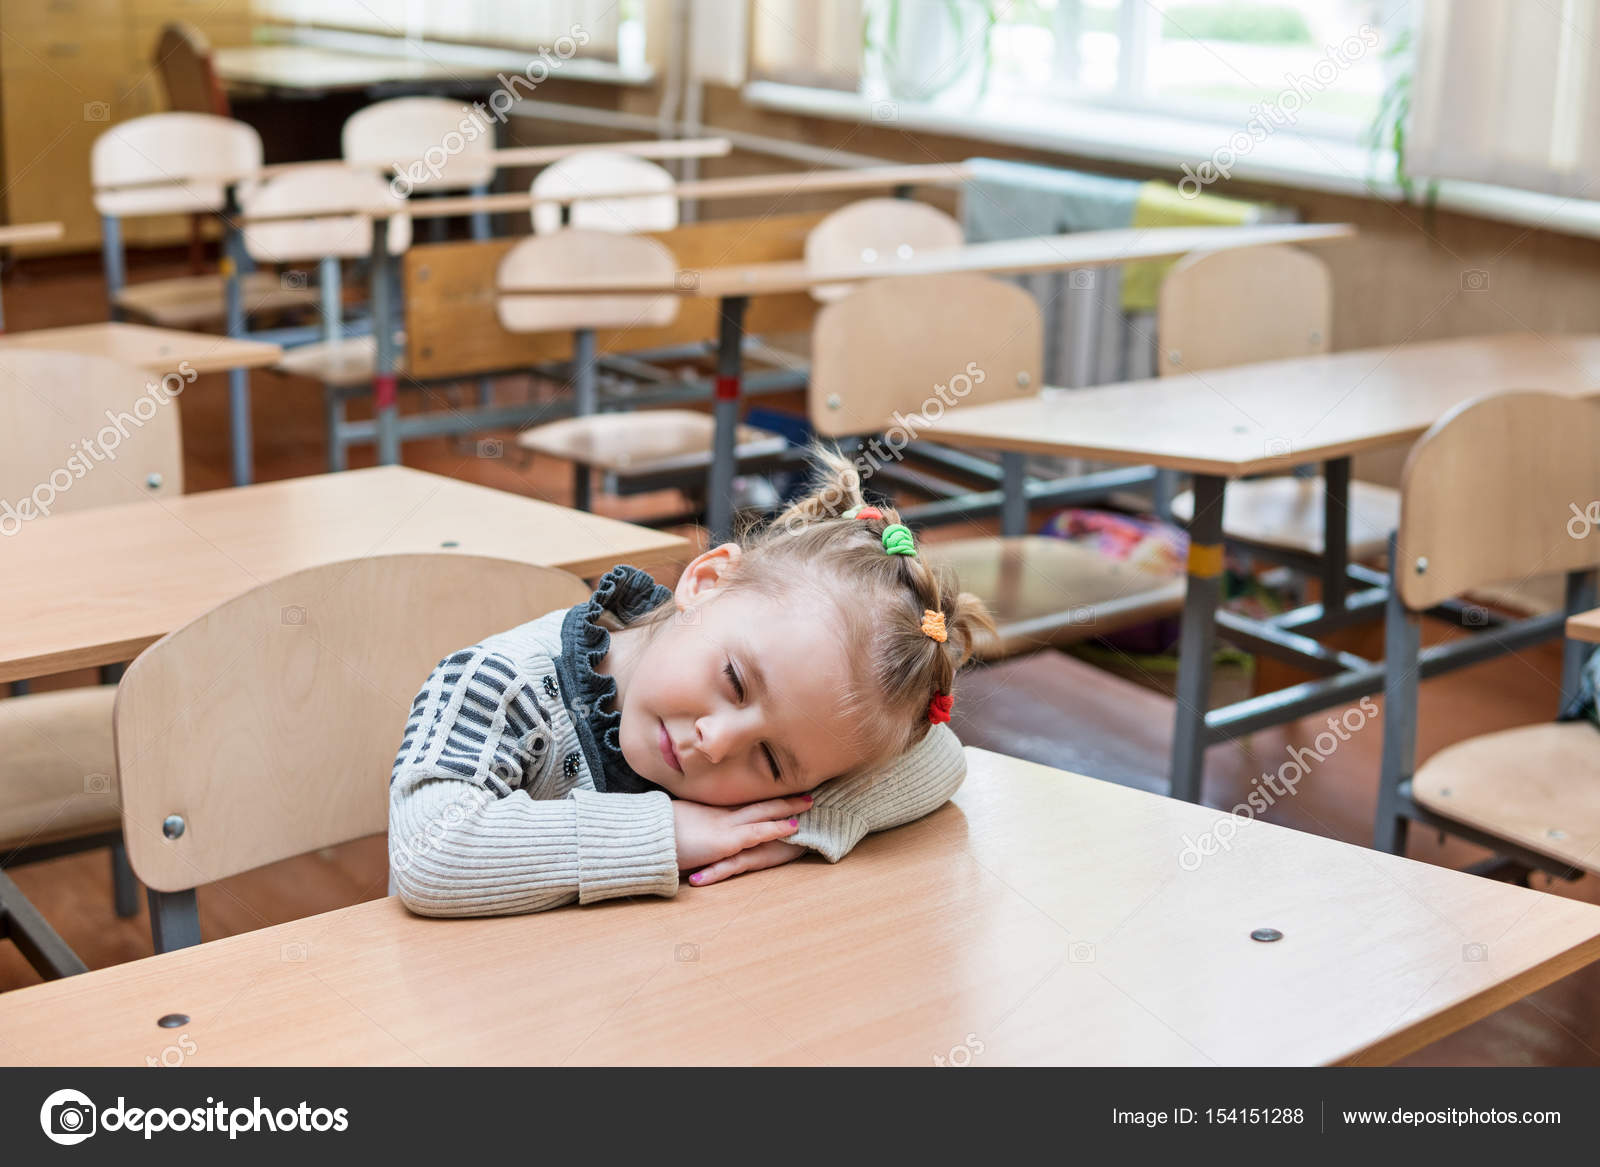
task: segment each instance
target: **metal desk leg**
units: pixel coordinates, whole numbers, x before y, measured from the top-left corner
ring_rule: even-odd
[[[1001,490],[1002,494],[1001,511],[1001,534],[1008,537],[1023,536],[1028,533],[1029,508],[1026,493],[1025,455],[1015,452],[1001,453]]]
[[[743,321],[748,297],[730,296],[721,300],[719,348],[714,407],[715,429],[712,460],[708,476],[707,520],[712,546],[727,541],[732,535],[733,503],[733,480],[736,467],[736,449],[741,393]]]
[[[50,926],[4,872],[0,870],[0,938],[10,939],[34,968],[48,981],[88,971],[85,964]]]
[[[375,217],[369,271],[370,287],[369,292],[375,341],[374,409],[376,418],[378,461],[380,465],[395,465],[401,460],[397,427],[397,385],[393,347],[392,290],[387,249],[388,219]]]
[[[1569,638],[1564,641],[1561,680],[1561,703],[1564,711],[1576,698],[1580,688],[1583,669],[1594,649],[1593,645]],[[1580,571],[1568,573],[1566,581],[1566,614],[1573,615],[1588,611],[1596,606],[1596,571]]]
[[[110,321],[121,321],[123,314],[115,299],[126,283],[125,253],[121,232],[120,219],[115,216],[105,215],[101,217],[102,227],[102,258],[107,287]]]
[[[1399,566],[1396,534],[1390,533],[1388,548],[1390,579],[1385,616],[1384,698],[1380,774],[1374,825],[1374,849],[1394,854],[1404,854],[1409,822],[1401,813],[1401,785],[1412,778],[1415,769],[1420,671],[1421,617],[1407,609],[1398,592]]]
[[[574,380],[575,416],[592,416],[598,407],[596,376],[596,334],[592,328],[582,328],[574,332]],[[578,510],[589,511],[592,505],[591,487],[592,471],[588,464],[578,461],[574,466],[574,505]]]
[[[1343,618],[1347,592],[1349,559],[1348,538],[1350,521],[1349,500],[1351,463],[1348,457],[1327,460],[1324,464],[1323,545],[1321,580],[1321,599],[1324,620],[1332,622]]]
[[[252,434],[249,371],[241,368],[228,369],[231,447],[234,485],[249,485],[253,479]],[[231,216],[224,215],[222,269],[225,280],[225,297],[227,332],[228,337],[243,339],[247,333],[240,278],[241,257],[243,250],[240,234]]]
[[[490,213],[483,211],[473,212],[470,221],[470,233],[473,240],[483,241],[492,238],[492,229]],[[478,397],[480,406],[489,407],[493,405],[494,379],[488,376],[483,376],[478,379]],[[474,197],[487,196],[490,192],[491,183],[486,182],[470,188],[470,192]]]
[[[1222,542],[1222,520],[1226,478],[1198,474],[1194,481],[1194,514],[1190,527],[1186,593],[1180,637],[1175,719],[1170,776],[1171,797],[1198,803],[1201,793],[1206,742],[1205,714],[1208,709],[1216,638],[1216,612],[1221,600],[1224,553]]]

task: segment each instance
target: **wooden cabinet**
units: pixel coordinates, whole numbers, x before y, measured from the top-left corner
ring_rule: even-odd
[[[166,108],[161,79],[150,58],[161,27],[170,20],[186,20],[203,30],[216,47],[246,43],[250,40],[249,0],[0,0],[0,155],[3,159],[5,219],[12,224],[52,219],[64,223],[62,239],[16,250],[29,253],[93,250],[100,245],[100,226],[90,193],[89,158],[94,139],[110,125]],[[175,217],[128,222],[125,234],[130,245],[173,243],[187,239],[187,219]]]

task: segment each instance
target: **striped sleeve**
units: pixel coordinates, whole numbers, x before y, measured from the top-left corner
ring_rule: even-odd
[[[929,814],[951,799],[964,780],[967,767],[962,745],[947,724],[934,725],[919,743],[885,765],[824,784],[814,792],[814,806],[799,816],[799,830],[784,841],[814,850],[831,862],[838,862],[868,833],[903,825]]]
[[[510,657],[479,646],[450,655],[435,668],[412,705],[391,780],[389,848],[393,886],[408,908],[423,915],[458,916],[534,912],[572,902],[588,903],[618,896],[677,893],[678,875],[673,810],[666,794],[609,794],[577,788],[561,799],[534,799],[530,793],[553,767],[554,735],[531,680]]]

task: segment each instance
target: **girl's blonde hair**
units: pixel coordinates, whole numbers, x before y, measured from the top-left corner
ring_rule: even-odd
[[[953,570],[929,562],[923,555],[888,554],[882,539],[885,528],[901,521],[893,506],[875,504],[882,518],[845,518],[845,513],[865,505],[857,466],[833,448],[813,447],[816,487],[767,523],[748,530],[738,539],[744,552],[728,583],[775,593],[806,585],[823,589],[834,602],[842,621],[843,642],[858,656],[860,692],[840,696],[859,712],[874,711],[870,736],[880,757],[894,756],[922,739],[930,728],[929,705],[936,696],[953,695],[956,673],[970,659],[978,629],[995,630],[987,609],[979,597],[961,591]],[[923,630],[927,611],[942,616],[946,636],[942,642]]]

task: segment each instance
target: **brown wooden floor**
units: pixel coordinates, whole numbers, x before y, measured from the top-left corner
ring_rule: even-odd
[[[964,741],[1147,789],[1162,789],[1171,730],[1171,701],[1157,693],[1110,677],[1062,654],[1046,653],[976,671],[966,680],[954,722]],[[202,933],[209,938],[247,931],[385,894],[387,853],[381,839],[368,839],[251,872],[200,890]],[[1586,969],[1410,1057],[1406,1065],[1600,1065],[1600,964]],[[1419,743],[1422,758],[1468,735],[1551,718],[1556,705],[1559,656],[1554,646],[1544,646],[1423,683]],[[110,907],[107,855],[95,851],[10,870],[13,879],[93,968],[151,954],[147,916],[119,921]],[[1357,733],[1311,775],[1293,798],[1280,800],[1262,817],[1293,827],[1363,844],[1370,838],[1381,737],[1381,718]],[[257,479],[267,480],[320,472],[325,468],[320,389],[311,382],[258,372],[254,378]],[[97,264],[27,263],[5,281],[7,323],[12,331],[104,320],[104,291]],[[501,457],[481,457],[478,442],[439,439],[405,445],[407,465],[561,502],[570,501],[570,477],[564,466],[528,463],[507,442]],[[1228,808],[1243,800],[1253,778],[1282,764],[1291,746],[1308,746],[1326,719],[1312,718],[1209,751],[1205,801]],[[187,485],[191,492],[229,485],[225,381],[209,375],[184,391],[182,400]],[[1461,867],[1483,856],[1471,847],[1414,832],[1410,856]],[[35,983],[40,979],[12,947],[0,943],[0,991]],[[671,510],[675,499],[650,496],[621,503],[601,497],[596,509],[625,518]],[[1588,878],[1549,890],[1600,903],[1600,881]],[[182,272],[178,265],[135,259],[134,279]],[[51,684],[88,683],[88,673],[52,679]],[[509,381],[499,389],[507,401],[525,389]],[[371,453],[357,451],[353,465],[372,464]]]

